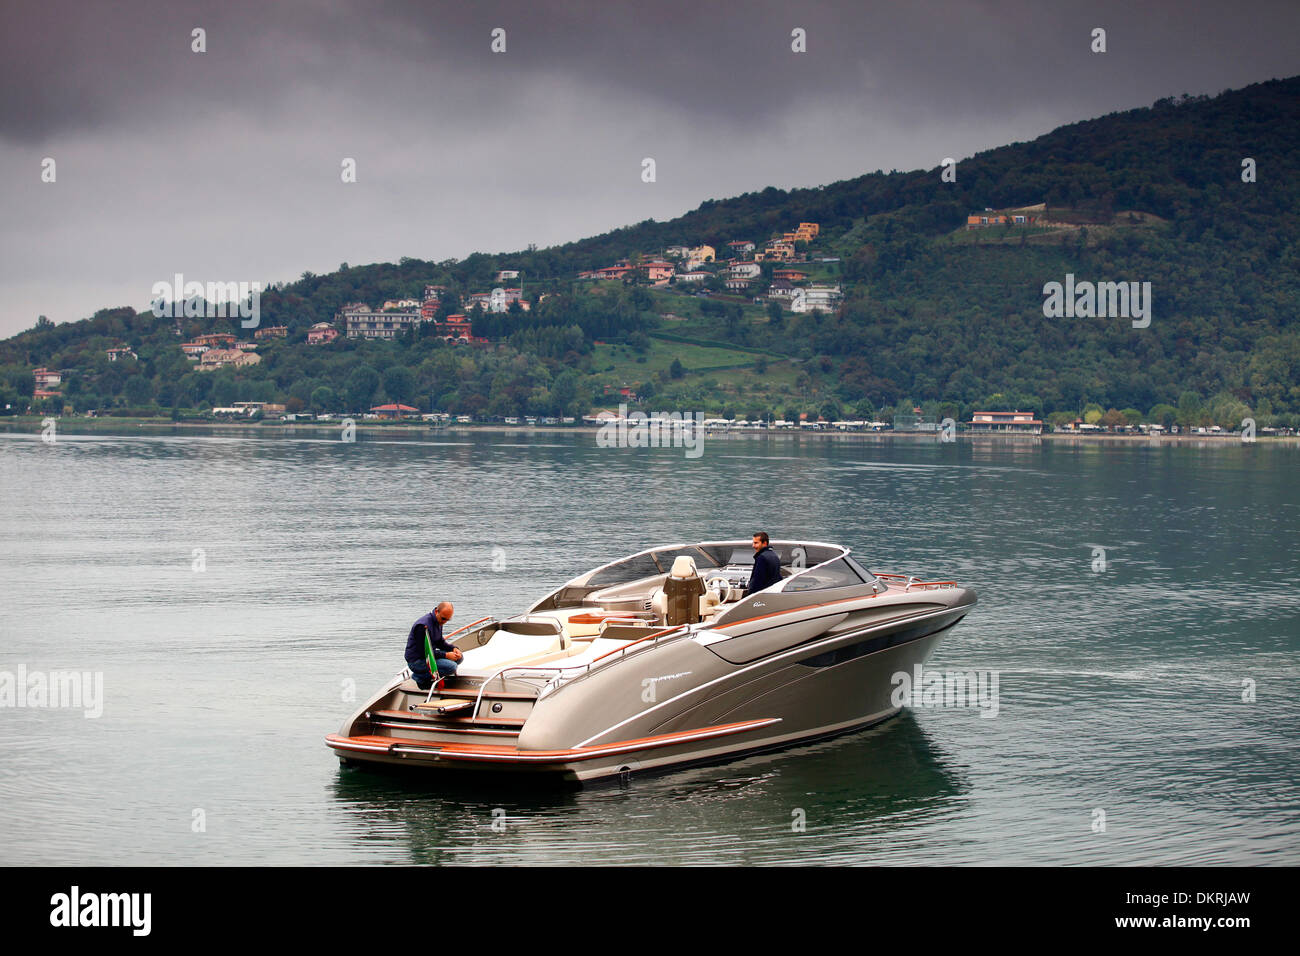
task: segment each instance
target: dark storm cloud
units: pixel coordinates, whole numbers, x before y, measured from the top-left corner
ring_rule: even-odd
[[[760,121],[815,96],[845,105],[878,98],[894,111],[938,115],[969,108],[996,116],[998,98],[1020,107],[1063,100],[1094,103],[1135,92],[1146,78],[1163,76],[1196,86],[1195,78],[1222,73],[1221,84],[1244,83],[1261,67],[1283,75],[1296,60],[1300,5],[1288,2],[1243,4],[1169,2],[1067,5],[1030,0],[1002,3],[827,3],[745,2],[569,3],[564,2],[388,3],[142,2],[23,1],[7,4],[0,44],[0,135],[29,140],[65,131],[214,109],[259,110],[300,89],[406,99],[417,116],[436,103],[448,77],[485,81],[482,103],[494,106],[497,83],[546,83],[563,78],[593,91],[626,95],[628,110],[645,100],[673,106],[687,123],[694,117],[736,125]],[[1107,58],[1089,52],[1089,30],[1100,25],[1110,33]],[[426,80],[394,87],[387,67],[396,63]],[[205,28],[209,52],[199,57],[190,51],[190,30]],[[808,54],[791,56],[791,29],[806,29]],[[490,30],[507,30],[507,54],[489,53]]]

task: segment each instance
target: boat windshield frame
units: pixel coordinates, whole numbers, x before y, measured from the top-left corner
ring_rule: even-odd
[[[873,591],[883,589],[877,577],[853,558],[850,553],[851,549],[845,548],[844,553],[812,566],[801,569],[764,591],[787,593],[797,593],[824,590],[843,587],[870,587]],[[858,580],[847,579],[840,583],[831,578],[823,580],[828,570],[837,563],[843,564],[850,577]],[[819,583],[813,584],[814,579]]]
[[[700,575],[707,580],[712,572],[724,569],[730,556],[738,549],[752,548],[752,537],[744,539],[690,542],[653,546],[603,564],[582,573],[549,592],[534,603],[529,612],[544,607],[568,589],[582,589],[590,592],[669,573],[674,558],[683,554],[693,557]],[[839,544],[818,541],[773,539],[768,544],[784,558],[782,567],[791,571],[790,575],[766,590],[785,591],[791,582],[834,562],[849,557],[851,549]],[[877,578],[855,561],[851,564],[859,575],[866,573],[863,585],[874,586]],[[821,558],[801,567],[793,568],[792,563],[801,553],[806,557]],[[795,591],[804,590],[796,586]]]
[[[729,558],[738,549],[752,547],[752,539],[696,542],[654,546],[597,567],[567,582],[565,586],[607,587],[669,572],[673,559],[683,554],[693,557],[701,576],[707,577],[709,571],[725,568]],[[823,542],[778,539],[770,542],[771,548],[787,555],[782,567],[791,568],[790,562],[802,552],[804,559],[811,549],[825,550],[828,554],[818,553],[813,556],[822,559],[793,571],[787,581],[808,571],[849,555],[852,550],[841,545]],[[608,573],[626,565],[628,571],[612,576]]]

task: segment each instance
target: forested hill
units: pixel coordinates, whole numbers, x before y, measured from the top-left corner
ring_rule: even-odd
[[[950,182],[940,170],[872,174],[814,189],[774,189],[709,202],[669,223],[649,221],[563,246],[434,263],[419,260],[351,267],[277,286],[262,295],[262,325],[288,325],[289,337],[260,345],[261,365],[201,374],[180,354],[172,321],[124,309],[105,310],[82,322],[39,326],[0,343],[0,405],[25,405],[34,366],[65,370],[64,405],[200,409],[233,397],[354,410],[380,399],[473,414],[552,414],[602,402],[606,386],[632,385],[653,406],[760,413],[820,413],[918,403],[967,411],[977,406],[1075,414],[1090,404],[1153,415],[1158,406],[1178,406],[1187,422],[1201,413],[1300,422],[1300,244],[1300,78],[1266,82],[1214,97],[1184,96],[1056,129],[1043,137],[961,159]],[[833,311],[791,314],[749,301],[767,288],[768,268],[743,303],[680,294],[687,288],[579,282],[577,273],[625,258],[659,258],[668,246],[710,244],[724,257],[728,240],[764,241],[802,222],[819,223],[820,235],[807,247],[812,281],[841,284],[845,298]],[[491,289],[501,269],[521,270],[532,311],[477,319],[474,329],[494,342],[490,349],[447,345],[424,328],[391,344],[341,339],[327,346],[306,346],[306,328],[333,319],[344,304],[420,296],[427,283],[447,286],[444,316],[470,293]],[[1120,317],[1045,317],[1044,284],[1074,280],[1151,283],[1150,324],[1141,328]],[[965,229],[968,214],[1035,206],[1033,225]],[[238,322],[187,320],[184,336],[238,328]],[[130,344],[139,359],[109,368],[104,349]]]

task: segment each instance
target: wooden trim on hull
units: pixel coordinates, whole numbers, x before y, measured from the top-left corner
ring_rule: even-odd
[[[491,765],[563,770],[574,763],[725,737],[765,728],[780,722],[782,718],[763,718],[624,741],[601,746],[547,751],[522,751],[515,747],[488,744],[442,743],[414,739],[369,735],[347,737],[336,734],[326,735],[326,744],[341,754],[381,754],[393,756],[411,755],[439,760],[471,762]]]
[[[355,742],[349,752],[330,742],[344,762],[362,762],[375,767],[392,767],[472,771],[487,773],[510,773],[569,779],[578,783],[591,783],[619,775],[623,761],[616,760],[603,764],[566,763],[468,762],[457,761],[445,762],[438,759],[405,759],[416,755],[411,751],[363,743],[360,738],[339,738],[339,741]],[[695,766],[710,765],[763,753],[774,752],[827,740],[873,727],[897,715],[903,708],[891,708],[882,712],[798,733],[747,741],[718,739],[719,746],[699,752],[673,754],[660,747],[659,752],[629,761],[637,773],[661,773]],[[393,738],[379,738],[391,743]],[[436,744],[428,752],[438,749]]]
[[[370,722],[373,727],[381,727],[398,730],[416,730],[466,736],[505,737],[516,738],[520,735],[518,730],[476,728],[452,726],[422,725],[411,721],[389,720],[381,720],[372,718]]]

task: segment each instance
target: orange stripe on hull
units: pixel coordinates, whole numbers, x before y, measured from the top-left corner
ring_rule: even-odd
[[[640,750],[662,748],[695,741],[734,735],[780,723],[781,718],[764,718],[634,739],[593,747],[543,751],[527,751],[504,745],[460,743],[435,743],[423,740],[372,735],[344,736],[333,734],[326,736],[327,745],[338,751],[384,753],[416,751],[438,759],[516,764],[563,764]]]

